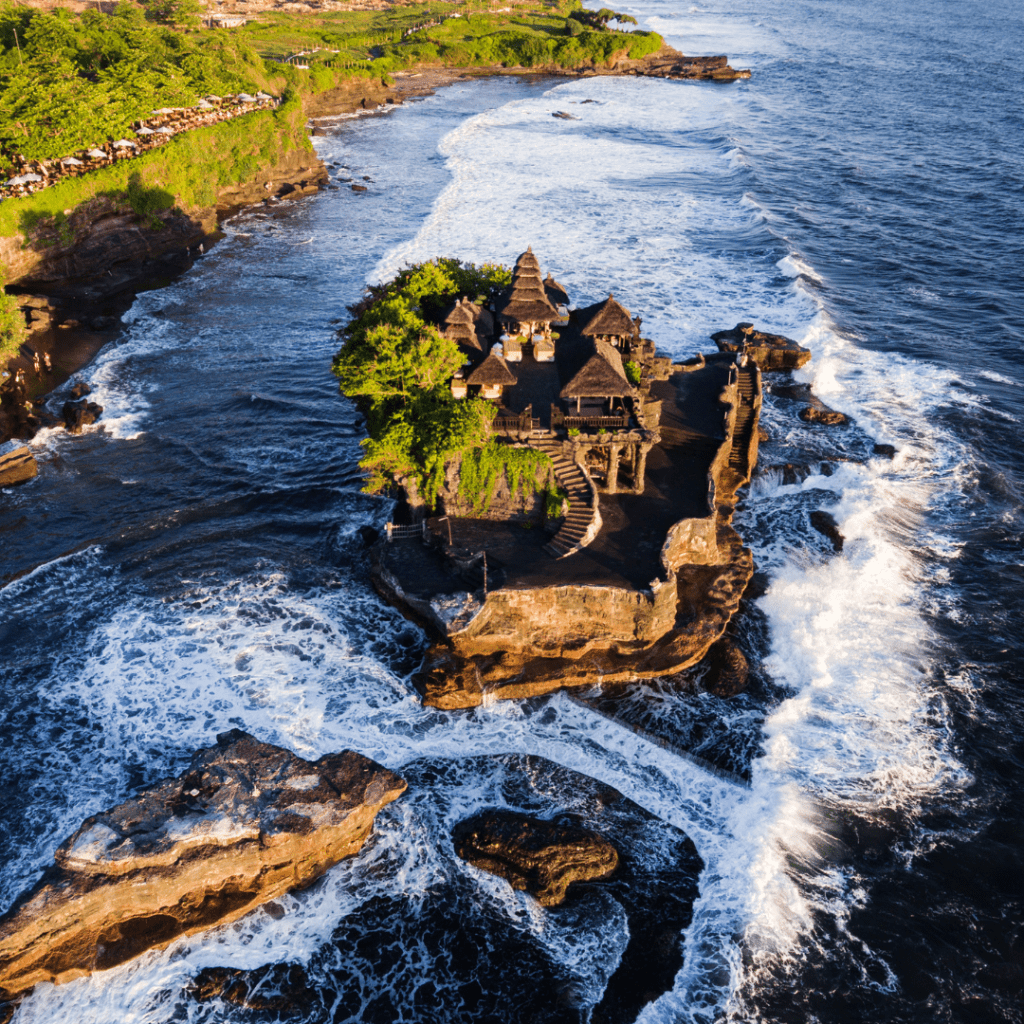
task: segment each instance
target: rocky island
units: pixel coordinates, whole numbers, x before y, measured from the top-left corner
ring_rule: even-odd
[[[55,865],[0,918],[0,999],[12,999],[41,981],[62,982],[116,966],[152,948],[162,948],[179,937],[238,919],[252,909],[290,891],[308,886],[335,863],[358,852],[368,838],[377,812],[407,788],[402,778],[352,750],[326,756],[312,763],[236,729],[219,736],[216,745],[197,752],[186,774],[155,785],[120,805],[86,820],[55,852]]]
[[[753,573],[753,559],[730,523],[738,489],[749,481],[757,456],[761,372],[744,347],[675,364],[641,334],[642,322],[613,297],[570,312],[568,296],[528,248],[511,271],[439,261],[410,268],[359,306],[335,366],[344,390],[364,408],[370,428],[363,465],[371,474],[368,489],[399,494],[396,517],[372,552],[372,576],[379,591],[428,630],[433,640],[417,678],[426,704],[448,709],[606,682],[624,682],[678,672],[700,661],[723,635]],[[394,375],[419,373],[418,396],[403,395]],[[426,450],[423,438],[458,438],[445,447]]]

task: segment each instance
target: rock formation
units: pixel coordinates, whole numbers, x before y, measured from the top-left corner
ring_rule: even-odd
[[[215,745],[196,752],[187,773],[153,785],[138,796],[89,819],[55,852],[55,866],[0,919],[0,998],[12,998],[44,980],[60,983],[120,964],[151,948],[163,948],[178,937],[238,919],[256,906],[311,883],[339,860],[357,853],[369,836],[376,813],[406,789],[403,779],[352,750],[325,756],[312,763],[236,729],[220,735]]]
[[[830,512],[822,510],[815,510],[810,512],[810,524],[816,530],[832,542],[834,550],[838,553],[843,550],[844,542],[844,536],[840,531],[836,520]]]
[[[66,401],[63,407],[62,415],[67,430],[71,433],[77,435],[81,434],[83,426],[94,424],[102,414],[104,408],[96,403],[82,399],[78,401]]]
[[[543,820],[511,811],[494,810],[487,811],[459,823],[453,831],[456,852],[463,859],[508,881],[513,888],[530,892],[543,906],[556,906],[564,901],[568,887],[572,882],[608,878],[616,869],[620,860],[616,848],[595,833],[575,825],[556,820]]]
[[[838,411],[827,408],[823,406],[808,406],[801,409],[798,415],[801,421],[828,426],[838,426],[845,425],[850,421],[846,415]]]
[[[764,371],[796,369],[806,364],[812,358],[810,350],[785,337],[756,330],[753,324],[742,322],[732,329],[715,333],[711,337],[722,352],[745,352]]]
[[[36,476],[38,472],[36,461],[30,450],[24,445],[18,442],[13,441],[0,445],[0,487],[5,487],[30,480]]]

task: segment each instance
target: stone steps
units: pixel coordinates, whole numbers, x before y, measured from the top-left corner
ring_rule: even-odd
[[[596,508],[591,505],[592,498],[591,489],[583,470],[573,461],[565,455],[557,443],[538,441],[533,446],[544,452],[551,458],[556,480],[567,495],[569,509],[562,526],[549,543],[543,549],[554,558],[562,558],[590,542],[587,537],[598,517]]]

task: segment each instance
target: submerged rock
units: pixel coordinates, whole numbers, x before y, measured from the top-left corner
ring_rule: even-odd
[[[300,964],[275,964],[248,971],[221,967],[206,968],[200,971],[189,987],[190,994],[200,1003],[219,999],[244,1009],[285,1014],[302,1013],[315,999],[316,993],[309,985],[305,972]]]
[[[717,332],[711,336],[721,352],[744,352],[764,371],[796,369],[806,364],[811,358],[812,352],[786,337],[756,330],[752,324],[741,322],[730,330]]]
[[[0,998],[10,998],[44,980],[60,983],[123,963],[149,949],[162,948],[177,938],[239,918],[250,910],[292,890],[305,887],[339,861],[358,852],[369,835],[377,812],[407,788],[398,776],[352,750],[327,755],[312,763],[236,729],[219,736],[216,745],[197,751],[186,774],[157,783],[132,799],[90,818],[55,853],[55,866],[0,919]]]
[[[512,811],[491,810],[460,822],[453,831],[456,852],[463,860],[505,879],[513,888],[530,892],[543,906],[556,906],[565,900],[567,887],[573,882],[607,878],[616,870],[619,860],[616,848],[594,832],[557,820],[542,820]]]

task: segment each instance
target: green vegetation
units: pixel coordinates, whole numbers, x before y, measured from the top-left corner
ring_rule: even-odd
[[[556,486],[553,488],[549,488],[545,494],[545,513],[548,518],[558,518],[564,514],[565,504],[568,498],[567,492],[561,486]]]
[[[132,125],[160,107],[192,106],[204,95],[264,90],[278,96],[288,89],[297,97],[325,91],[355,77],[378,81],[390,72],[422,64],[577,68],[587,64],[602,65],[620,56],[641,57],[663,45],[658,34],[608,30],[608,20],[628,20],[609,11],[581,12],[579,0],[518,5],[512,12],[475,11],[472,2],[410,4],[385,10],[291,14],[267,12],[243,28],[195,31],[197,0],[145,0],[144,6],[122,1],[110,15],[92,9],[76,16],[61,8],[47,12],[0,0],[0,172],[10,167],[10,157],[17,153],[31,160],[57,158],[131,133]],[[280,62],[300,52],[308,69]]]
[[[0,275],[0,368],[4,365],[8,359],[15,355],[24,338],[26,331],[24,318],[15,297],[7,294],[3,288],[4,280]]]
[[[454,399],[447,384],[465,360],[456,343],[441,336],[437,327],[445,307],[462,295],[489,294],[511,281],[510,271],[503,266],[463,264],[454,259],[439,259],[406,268],[391,282],[370,290],[368,299],[353,309],[354,319],[344,330],[346,339],[333,364],[343,394],[355,400],[366,416],[369,436],[363,443],[365,453],[360,465],[369,473],[365,490],[376,494],[397,481],[430,505],[434,503],[444,483],[446,464],[459,454],[464,456],[488,444],[488,427],[496,409],[481,398]]]
[[[218,187],[257,179],[260,169],[275,164],[290,150],[309,148],[299,97],[292,95],[274,111],[261,111],[234,120],[175,136],[163,145],[129,161],[123,161],[79,178],[69,178],[27,197],[0,201],[0,238],[52,225],[58,232],[64,212],[97,197],[105,198],[125,209],[131,208],[152,225],[157,212],[175,205],[190,212],[214,206]]]
[[[535,449],[514,447],[500,443],[497,439],[491,439],[485,446],[469,450],[463,455],[459,472],[460,495],[473,503],[474,512],[478,515],[488,510],[496,493],[498,485],[503,476],[508,480],[510,498],[514,500],[518,494],[526,500],[547,484],[554,473],[549,455]]]
[[[640,384],[641,380],[642,369],[640,364],[628,359],[624,364],[624,368],[627,379],[632,385],[636,386]]]

